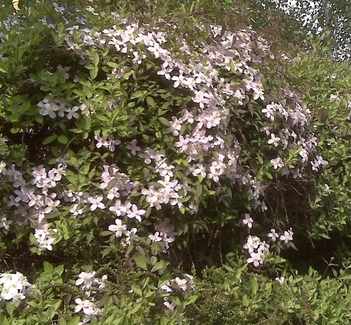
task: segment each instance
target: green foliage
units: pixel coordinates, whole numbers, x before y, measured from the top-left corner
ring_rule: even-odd
[[[349,283],[343,275],[339,279],[323,278],[311,268],[307,274],[302,276],[295,273],[284,273],[284,281],[281,283],[262,274],[250,274],[244,264],[232,262],[230,266],[226,265],[224,268],[207,270],[197,285],[201,294],[199,300],[189,309],[188,314],[192,324],[274,324],[278,325],[297,324],[340,324],[347,323],[351,317],[350,310],[351,299]]]
[[[60,15],[60,4],[51,4],[45,1],[19,2],[18,14],[7,17],[13,10],[9,0],[0,16],[0,77],[0,195],[5,199],[0,202],[0,273],[22,271],[32,285],[24,300],[0,300],[0,324],[29,325],[35,324],[77,325],[85,319],[77,300],[92,299],[99,307],[98,317],[92,317],[90,324],[161,324],[347,324],[351,318],[349,229],[351,209],[350,128],[350,67],[344,63],[336,63],[328,58],[330,47],[304,39],[295,24],[269,11],[264,18],[252,1],[147,1],[100,1],[93,10],[83,1],[63,1],[69,10]],[[241,106],[233,94],[225,103],[226,122],[217,133],[209,127],[210,137],[223,136],[223,147],[240,145],[231,177],[224,178],[217,184],[204,176],[191,174],[192,159],[178,147],[171,126],[185,108],[196,111],[197,105],[189,88],[175,86],[160,73],[161,58],[145,55],[140,64],[136,53],[126,54],[105,43],[91,46],[92,36],[102,40],[101,32],[114,25],[123,26],[123,16],[129,22],[136,20],[144,26],[169,33],[167,49],[186,65],[188,58],[178,39],[187,38],[193,61],[201,65],[203,44],[218,45],[219,35],[212,37],[208,25],[219,23],[224,26],[222,32],[239,30],[250,23],[258,33],[239,34],[238,61],[215,70],[235,90],[242,81],[240,54],[249,41],[245,70],[262,71],[245,84],[263,82],[265,98],[254,98],[248,89]],[[324,169],[314,172],[302,164],[298,144],[277,149],[269,143],[264,131],[268,125],[262,110],[271,102],[281,102],[289,108],[305,103],[312,113],[310,123],[301,133],[303,137],[317,136],[319,153],[330,163]],[[185,185],[183,196],[165,207],[152,206],[140,192],[153,186],[160,187],[163,181],[145,154],[146,150],[163,155],[158,164],[169,163],[176,180]],[[144,209],[141,223],[136,217],[123,219],[129,232],[116,222],[112,204],[99,208],[93,207],[103,188],[101,178],[103,172],[118,173],[119,199]],[[224,259],[228,252],[236,256],[247,255],[245,245],[248,235],[266,239],[273,226],[281,234],[292,226],[295,242],[285,245],[282,240],[269,242],[272,250],[264,265],[249,266],[240,258]],[[44,213],[46,229],[42,224],[41,210],[34,201],[33,173],[44,166],[45,172],[61,165],[65,168],[52,194],[49,188],[39,193],[44,196],[50,192],[53,206],[58,197],[63,204]],[[108,278],[99,289],[81,289],[78,276],[94,273],[97,279]],[[301,178],[277,170],[271,162],[277,155],[284,160],[284,169],[301,172]],[[37,229],[50,232],[53,241],[44,250],[38,243]],[[246,228],[241,219],[249,213],[254,217],[254,227]],[[284,122],[278,119],[269,124],[275,131],[285,128]],[[210,165],[212,157],[205,152],[200,162]],[[271,51],[259,36],[275,41]],[[167,241],[156,236],[168,232],[175,236]],[[181,132],[192,132],[191,125],[180,126]],[[134,142],[140,146],[136,155],[130,147]],[[11,170],[12,165],[21,170],[21,177]],[[279,26],[290,27],[272,36]],[[138,44],[140,53],[145,53],[146,44]],[[293,42],[286,39],[289,32],[294,31]],[[115,139],[111,144],[100,144],[107,139]],[[289,96],[290,88],[298,94]],[[323,245],[332,247],[326,253]],[[128,188],[133,179],[133,191]]]
[[[349,88],[351,84],[349,64],[343,63],[336,63],[323,54],[320,44],[316,43],[314,51],[307,55],[297,57],[290,68],[291,80],[304,94],[305,101],[313,112],[316,122],[316,129],[320,139],[320,148],[323,156],[330,162],[320,178],[316,179],[316,196],[311,197],[311,209],[313,226],[311,232],[312,238],[329,238],[335,236],[341,245],[343,236],[348,237],[350,226],[349,216],[351,212],[350,207],[350,185],[351,175],[349,167],[350,148],[349,144],[350,134],[350,105]]]

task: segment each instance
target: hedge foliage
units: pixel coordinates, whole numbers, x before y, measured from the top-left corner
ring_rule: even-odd
[[[94,3],[29,1],[14,12],[11,2],[2,5],[0,15],[0,232],[0,324],[255,324],[347,324],[351,318],[349,280],[350,170],[350,76],[348,64],[332,62],[328,48],[318,40],[303,38],[299,27],[270,13],[261,18],[250,1],[238,3],[205,1],[165,1]],[[292,42],[287,41],[285,31],[277,31],[278,26],[287,26],[296,33]]]

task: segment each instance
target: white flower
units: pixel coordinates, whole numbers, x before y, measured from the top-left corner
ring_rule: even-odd
[[[220,35],[222,31],[222,26],[218,25],[210,25],[210,28],[212,33],[214,37],[220,36]]]
[[[115,224],[108,227],[109,231],[114,232],[116,237],[118,238],[122,236],[127,230],[127,226],[123,224],[121,220],[119,219],[115,219]]]
[[[139,210],[137,206],[134,204],[132,204],[130,209],[131,210],[127,211],[127,217],[130,218],[134,218],[138,220],[139,222],[141,221],[141,217],[145,214],[146,211],[142,209]]]
[[[2,228],[6,231],[8,231],[10,227],[10,225],[12,222],[5,217],[2,217],[0,220],[0,229]]]
[[[109,208],[110,211],[115,213],[118,216],[125,216],[129,210],[131,203],[127,201],[125,204],[122,204],[120,200],[116,200],[114,205]]]
[[[165,307],[171,311],[174,311],[176,307],[176,304],[174,302],[170,302],[166,300],[163,302],[163,303]]]
[[[182,126],[182,121],[177,118],[173,116],[172,119],[172,121],[170,127],[170,131],[172,132],[173,136],[178,136]]]
[[[250,215],[246,213],[244,216],[245,216],[243,220],[242,221],[242,222],[245,226],[246,224],[248,228],[251,229],[253,224],[253,220]]]
[[[135,228],[131,228],[131,229],[126,231],[125,233],[125,237],[122,241],[122,245],[125,246],[129,245],[137,232],[137,229]]]
[[[270,144],[276,147],[279,145],[279,141],[282,140],[278,137],[277,137],[272,133],[269,135],[271,136],[269,140],[268,139],[268,144]]]
[[[151,241],[156,242],[158,242],[162,241],[163,237],[162,237],[160,232],[155,232],[152,236],[152,234],[148,236]]]
[[[77,313],[81,311],[87,316],[93,316],[97,315],[101,312],[100,309],[98,309],[94,303],[88,300],[83,300],[79,298],[78,298],[74,300],[76,304],[75,308],[75,312]]]
[[[91,296],[91,292],[95,292],[95,293],[99,290],[103,289],[105,286],[105,281],[107,280],[107,276],[105,275],[100,279],[95,277],[96,273],[97,272],[81,272],[78,277],[78,278],[75,283],[76,285],[81,287],[81,288],[89,298],[90,294]]]
[[[245,81],[245,87],[247,91],[248,91],[252,90],[253,94],[253,99],[255,100],[259,99],[264,100],[264,93],[263,89],[262,84],[259,80],[253,80],[253,77],[249,77],[251,78],[243,81]]]
[[[60,117],[64,117],[66,111],[70,111],[70,110],[66,104],[61,100],[57,99],[53,99],[45,98],[36,105],[40,108],[39,113],[43,116],[48,116],[53,119],[54,119],[58,116]]]
[[[211,98],[213,97],[212,94],[208,93],[204,91],[196,91],[195,94],[194,98],[193,96],[193,100],[195,103],[199,103],[200,107],[203,108],[209,103]]]
[[[192,174],[193,176],[197,176],[206,177],[206,171],[204,166],[200,164],[196,165],[196,166],[192,168]]]
[[[141,151],[141,149],[137,144],[137,140],[133,139],[127,146],[127,149],[130,151],[132,155],[136,155],[137,153],[137,152]]]
[[[221,176],[224,172],[225,168],[225,164],[223,162],[219,161],[213,161],[211,164],[210,169],[210,173],[209,171],[208,177],[214,181],[217,182],[219,181],[219,176]]]
[[[6,163],[4,161],[0,161],[0,174],[1,174],[5,171],[6,167]]]
[[[285,280],[284,276],[280,276],[282,277],[277,277],[274,279],[282,285],[285,281]]]
[[[274,115],[275,109],[274,105],[270,104],[271,105],[267,105],[265,109],[262,110],[262,111],[265,115],[266,117],[272,121],[274,121]]]
[[[112,199],[118,198],[120,197],[119,188],[115,187],[112,187],[108,192],[107,196],[108,200],[114,200]],[[101,188],[103,186],[102,184]]]
[[[80,107],[76,106],[75,106],[71,108],[68,108],[64,111],[68,114],[66,115],[67,119],[71,120],[73,118],[77,119],[79,116],[79,114],[77,113],[80,109]]]
[[[105,209],[105,205],[102,203],[103,197],[101,196],[96,196],[94,197],[90,197],[88,198],[88,202],[91,204],[90,209],[91,211],[95,211],[97,208],[101,209]]]
[[[247,260],[248,263],[252,263],[255,267],[257,267],[263,264],[264,259],[266,255],[269,251],[269,245],[265,242],[260,240],[260,238],[256,236],[250,236],[252,235],[248,236],[246,244],[244,245],[244,249],[248,250],[248,252],[250,256]]]
[[[104,289],[106,285],[106,282],[108,278],[107,275],[104,275],[100,278],[102,279],[96,279],[96,283],[98,284],[98,289]]]
[[[336,101],[340,100],[339,96],[334,94],[331,94],[329,100],[332,101]]]
[[[78,278],[75,283],[78,286],[82,286],[82,289],[85,290],[90,290],[94,283],[95,277],[96,272],[81,272],[78,277]]]
[[[75,216],[78,216],[84,213],[82,212],[84,211],[83,208],[81,208],[80,209],[79,204],[73,204],[70,209],[69,211]]]
[[[284,164],[281,158],[279,157],[276,158],[271,160],[271,163],[274,169],[276,169],[284,167]]]
[[[183,75],[183,74],[178,75],[180,76],[174,76],[171,78],[174,82],[173,87],[176,88],[180,86],[178,85],[183,86],[185,83],[186,85],[186,80]]]
[[[171,289],[170,284],[168,280],[167,282],[165,282],[162,286],[161,284],[160,289],[168,293],[173,292],[172,287]]]
[[[178,277],[177,276],[174,280],[174,281],[179,288],[184,291],[188,290],[187,289],[187,281],[186,279],[182,279]]]
[[[0,273],[0,290],[1,288],[0,296],[0,300],[5,300],[7,301],[12,300],[22,300],[25,298],[25,294],[31,286],[24,275],[19,272],[14,273],[16,274],[6,273]]]
[[[311,162],[312,169],[313,171],[317,171],[321,168],[322,168],[328,164],[327,161],[326,161],[321,157],[323,156],[318,155],[315,160]]]
[[[299,152],[300,157],[302,158],[302,162],[306,162],[308,159],[308,151],[306,149],[302,148],[301,148]]]
[[[293,232],[291,228],[287,231],[284,231],[283,235],[280,236],[280,240],[284,242],[284,243],[288,243],[293,240]]]
[[[42,228],[44,229],[35,229],[35,231],[34,236],[37,242],[40,249],[43,250],[47,249],[47,250],[51,251],[53,248],[53,246],[52,246],[55,240],[55,239],[52,235],[52,233],[57,232],[56,228],[50,231],[48,229]]]
[[[97,141],[96,146],[96,148],[102,148],[102,147],[106,148],[112,152],[114,152],[117,146],[121,143],[119,140],[115,140],[111,138],[106,138],[95,135],[95,140]]]
[[[275,229],[272,228],[268,234],[268,236],[274,243],[278,238],[279,240],[279,236]]]

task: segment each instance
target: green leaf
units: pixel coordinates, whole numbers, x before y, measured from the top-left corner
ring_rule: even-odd
[[[69,325],[78,325],[80,322],[80,317],[78,316],[76,316],[74,317],[69,320],[68,320],[66,324]]]
[[[67,144],[69,140],[68,139],[65,135],[59,135],[57,139],[59,143],[63,144]]]
[[[242,297],[242,300],[243,306],[247,307],[248,305],[249,307],[249,300],[246,294],[245,293]]]
[[[76,121],[76,125],[78,129],[87,131],[90,130],[91,126],[91,120],[90,118],[85,116],[86,117],[83,117]]]
[[[156,107],[157,103],[156,105],[156,102],[153,97],[149,96],[147,96],[146,98],[146,102],[148,106],[148,107],[152,108]]]
[[[58,224],[58,228],[62,231],[63,238],[64,240],[68,240],[70,237],[70,230],[68,224],[63,220]]]
[[[99,56],[97,52],[93,50],[90,53],[90,57],[94,66],[97,66],[99,63]]]
[[[151,272],[154,272],[161,271],[165,270],[167,266],[169,263],[163,260],[162,260],[160,261],[159,261],[155,264],[151,270]]]
[[[5,325],[11,325],[9,320],[8,319],[5,315],[0,315],[0,324]]]
[[[344,281],[347,280],[351,280],[351,274],[345,274],[347,275],[342,275],[339,279]]]
[[[89,71],[90,77],[91,79],[95,79],[97,77],[98,73],[98,68],[99,67],[95,66],[90,65],[89,67]]]
[[[141,288],[137,287],[139,286],[133,285],[132,287],[133,293],[139,295],[137,296],[142,296],[142,292]]]
[[[53,265],[48,262],[44,261],[43,266],[44,272],[47,273],[52,273],[54,269]]]
[[[194,295],[192,296],[188,299],[185,301],[184,306],[190,305],[194,303],[195,303],[198,298],[198,295]]]
[[[90,164],[86,164],[80,167],[80,173],[83,175],[88,175],[88,174],[90,170]]]
[[[158,119],[161,124],[167,127],[171,126],[170,125],[170,123],[167,119],[163,117],[159,117]]]
[[[258,289],[258,284],[257,279],[256,277],[252,277],[250,280],[251,295],[254,296],[256,296]]]
[[[113,234],[111,231],[105,230],[107,231],[102,231],[98,234],[103,237],[110,236]]]
[[[139,91],[134,92],[131,97],[131,99],[144,98],[146,96],[147,92],[148,91],[143,90],[139,90]]]
[[[145,270],[147,270],[147,259],[145,255],[141,254],[135,254],[133,257],[134,260],[137,266]]]
[[[97,76],[98,72],[99,68],[98,70],[99,60],[100,62],[99,56],[96,50],[91,50],[89,54],[90,59],[92,63],[88,65],[89,72],[91,79],[95,79]]]
[[[57,135],[55,134],[52,135],[44,139],[42,143],[44,145],[50,144],[51,143],[57,139]]]

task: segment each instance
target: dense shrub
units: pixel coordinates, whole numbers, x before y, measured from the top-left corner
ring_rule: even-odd
[[[196,305],[189,310],[190,323],[203,324],[336,324],[348,323],[350,319],[350,291],[344,280],[348,278],[343,275],[339,279],[323,278],[315,271],[311,269],[303,276],[293,273],[289,273],[272,280],[260,274],[250,274],[245,265],[235,263],[222,269],[211,269],[207,271],[203,280],[197,284],[197,288],[202,293]]]
[[[13,14],[10,5],[3,7],[0,29],[0,178],[1,182],[0,249],[0,292],[1,324],[229,324],[332,324],[345,323],[349,319],[348,256],[346,251],[349,213],[348,168],[348,66],[331,62],[319,49],[292,59],[286,50],[268,41],[264,29],[259,32],[243,25],[245,18],[238,8],[209,1],[165,5],[167,17],[150,20],[150,13],[156,14],[157,1],[145,3],[145,13],[134,0],[129,6],[95,6],[34,2]],[[322,245],[321,237],[341,253],[322,255],[312,247]],[[321,261],[327,257],[331,258],[323,275],[311,270],[305,276],[297,273],[312,264],[322,272]],[[220,26],[216,14],[226,12],[231,17],[242,17],[242,21]],[[206,9],[215,16],[198,14]],[[324,79],[330,71],[334,76]],[[241,256],[227,260],[230,255]]]

